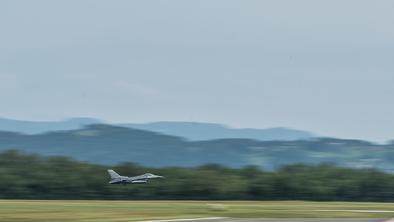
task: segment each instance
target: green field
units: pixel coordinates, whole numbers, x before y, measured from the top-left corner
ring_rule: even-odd
[[[48,201],[0,200],[0,221],[81,221],[85,222],[114,221],[134,221],[160,219],[183,218],[212,217],[246,217],[273,218],[278,217],[301,218],[387,218],[394,217],[394,204],[388,203],[359,203],[337,202],[312,202],[290,201],[75,201],[63,200]]]

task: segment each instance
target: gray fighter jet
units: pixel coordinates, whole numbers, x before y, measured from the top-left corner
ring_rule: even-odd
[[[131,177],[126,176],[122,176],[117,173],[113,170],[111,169],[109,169],[107,170],[111,178],[111,179],[109,182],[109,184],[124,184],[122,185],[131,184],[137,184],[146,183],[151,179],[156,179],[163,178],[163,176],[160,176],[149,173],[146,173],[142,175]]]

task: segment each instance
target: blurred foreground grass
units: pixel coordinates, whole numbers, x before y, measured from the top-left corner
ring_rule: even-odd
[[[340,202],[313,202],[291,201],[97,201],[89,200],[83,201],[61,200],[46,201],[38,200],[0,200],[0,221],[79,221],[83,222],[118,221],[135,221],[161,219],[184,218],[213,217],[240,217],[273,218],[277,217],[298,218],[389,218],[394,217],[394,204],[388,203],[362,203]]]

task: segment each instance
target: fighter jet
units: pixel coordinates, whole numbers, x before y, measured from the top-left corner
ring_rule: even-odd
[[[112,169],[108,169],[107,171],[111,178],[111,179],[109,182],[109,184],[124,184],[122,185],[131,184],[137,184],[146,183],[151,179],[156,179],[163,178],[163,176],[160,176],[149,173],[146,173],[142,175],[131,177],[126,176],[122,176],[117,173],[113,170]]]

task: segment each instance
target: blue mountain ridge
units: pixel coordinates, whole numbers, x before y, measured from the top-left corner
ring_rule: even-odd
[[[315,137],[312,133],[304,131],[286,128],[277,128],[259,129],[247,128],[243,129],[235,128],[231,128],[221,124],[194,122],[188,122],[162,121],[164,122],[140,123],[131,123],[111,124],[136,129],[140,129],[170,135],[181,137],[193,141],[204,140],[237,138],[261,140],[261,141],[280,140],[286,141],[308,139]],[[74,130],[83,128],[85,125],[105,123],[104,121],[92,118],[74,118],[61,121],[29,121],[0,118],[0,131],[16,132],[31,135],[63,130]]]
[[[296,163],[313,164],[327,163],[345,167],[360,168],[377,168],[394,173],[394,144],[376,144],[360,140],[352,140],[329,138],[315,138],[306,140],[286,141],[264,141],[237,138],[196,141],[187,140],[181,137],[166,135],[149,131],[118,126],[100,124],[86,125],[80,129],[55,131],[40,134],[28,135],[15,132],[0,132],[0,152],[8,150],[18,150],[23,152],[34,153],[46,156],[64,156],[87,162],[103,164],[113,164],[131,162],[146,166],[159,167],[167,166],[192,167],[207,164],[218,164],[238,168],[253,165],[270,170],[283,166]]]

